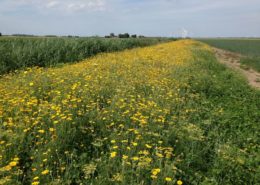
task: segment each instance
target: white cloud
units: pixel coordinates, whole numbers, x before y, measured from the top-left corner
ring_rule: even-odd
[[[29,33],[33,34],[82,35],[104,35],[111,32],[118,33],[122,33],[126,32],[152,36],[157,35],[172,35],[176,36],[187,35],[188,29],[188,36],[242,36],[259,35],[260,31],[260,0],[220,0],[216,1],[210,0],[0,0],[0,31],[7,33]]]
[[[3,4],[7,7],[12,10],[16,8],[18,9],[22,6],[26,6],[34,8],[40,10],[45,9],[51,9],[58,10],[62,12],[87,11],[101,11],[106,9],[106,0],[4,0],[2,3]],[[1,5],[1,1],[0,4]]]
[[[62,1],[62,4],[60,4],[60,8],[71,12],[78,11],[86,10],[97,11],[105,10],[105,2],[102,0],[89,0],[85,1],[79,0],[81,1],[77,1],[73,0],[75,1]]]
[[[46,6],[48,8],[52,8],[58,6],[60,3],[56,1],[51,1],[47,3]]]

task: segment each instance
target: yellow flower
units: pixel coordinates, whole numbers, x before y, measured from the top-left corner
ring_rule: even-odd
[[[182,185],[184,183],[180,180],[178,180],[177,183],[177,185]]]
[[[110,155],[111,159],[112,158],[116,157],[117,153],[118,152],[111,152]]]
[[[43,134],[44,133],[46,132],[43,130],[38,130],[38,132]]]
[[[165,157],[160,153],[156,153],[156,156],[161,158]]]
[[[118,149],[118,146],[114,146],[111,148],[115,149]]]
[[[45,170],[40,173],[43,175],[45,175],[49,173],[49,170]]]
[[[113,144],[117,142],[115,140],[111,140],[112,145]]]
[[[41,183],[38,181],[34,181],[36,182],[32,182],[31,185],[39,185]]]
[[[20,159],[17,157],[16,156],[13,160],[15,161],[19,161]]]
[[[9,166],[14,167],[19,163],[17,161],[13,161],[9,163]]]
[[[120,142],[125,143],[129,142],[127,141],[129,140],[123,140]]]
[[[32,82],[30,82],[29,85],[32,86],[35,84]]]
[[[170,182],[172,181],[172,178],[168,177],[167,178],[166,176],[165,181]]]
[[[124,155],[123,156],[122,158],[125,160],[128,159],[128,156]]]
[[[157,169],[152,169],[151,173],[152,171],[152,175],[156,176],[159,172],[160,174],[161,169],[160,171],[160,168],[155,168]]]
[[[152,146],[148,144],[145,144],[145,145],[148,149],[152,148]]]
[[[133,146],[137,146],[139,144],[135,142],[132,142],[132,144]]]
[[[49,128],[50,133],[51,132],[54,132],[56,130],[53,128]]]
[[[37,176],[32,179],[35,181],[39,180],[39,177]]]
[[[6,171],[10,171],[12,168],[12,167],[8,165],[4,167],[5,172]]]
[[[139,157],[135,156],[136,157],[132,157],[133,162],[134,161],[138,161],[139,159]]]

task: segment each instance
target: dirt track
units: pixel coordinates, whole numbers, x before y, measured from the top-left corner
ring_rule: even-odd
[[[213,48],[218,61],[226,65],[231,68],[236,70],[243,74],[247,79],[250,85],[253,87],[260,89],[260,73],[259,73],[254,70],[250,69],[246,70],[242,68],[239,62],[241,57],[243,57],[242,55],[224,50],[216,48]]]

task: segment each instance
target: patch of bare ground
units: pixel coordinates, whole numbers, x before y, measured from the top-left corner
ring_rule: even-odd
[[[219,62],[224,64],[231,68],[236,70],[243,74],[247,79],[250,85],[255,88],[260,89],[260,73],[248,67],[244,66],[241,65],[239,61],[240,61],[241,57],[243,57],[242,55],[228,51],[216,48],[213,48],[214,51],[217,58]]]

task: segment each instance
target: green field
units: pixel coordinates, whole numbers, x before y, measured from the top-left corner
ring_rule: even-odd
[[[243,64],[256,70],[260,72],[260,39],[199,39],[199,40],[208,44],[215,47],[227,50],[234,52],[239,53],[245,56],[246,57],[241,58],[241,64]]]
[[[30,37],[0,37],[0,75],[12,71],[23,68],[36,66],[43,67],[48,67],[63,63],[67,63],[79,61],[97,54],[103,52],[110,52],[133,48],[136,47],[142,47],[151,45],[171,40],[166,38],[135,38],[121,39],[89,38],[64,38]]]
[[[203,43],[191,40],[181,40],[147,47],[97,55],[78,63],[49,68],[32,68],[5,75],[0,78],[0,184],[13,185],[29,185],[50,184],[79,185],[83,184],[100,185],[219,185],[257,185],[260,181],[260,166],[259,145],[260,91],[251,88],[243,77],[217,61],[213,52],[209,46]]]

